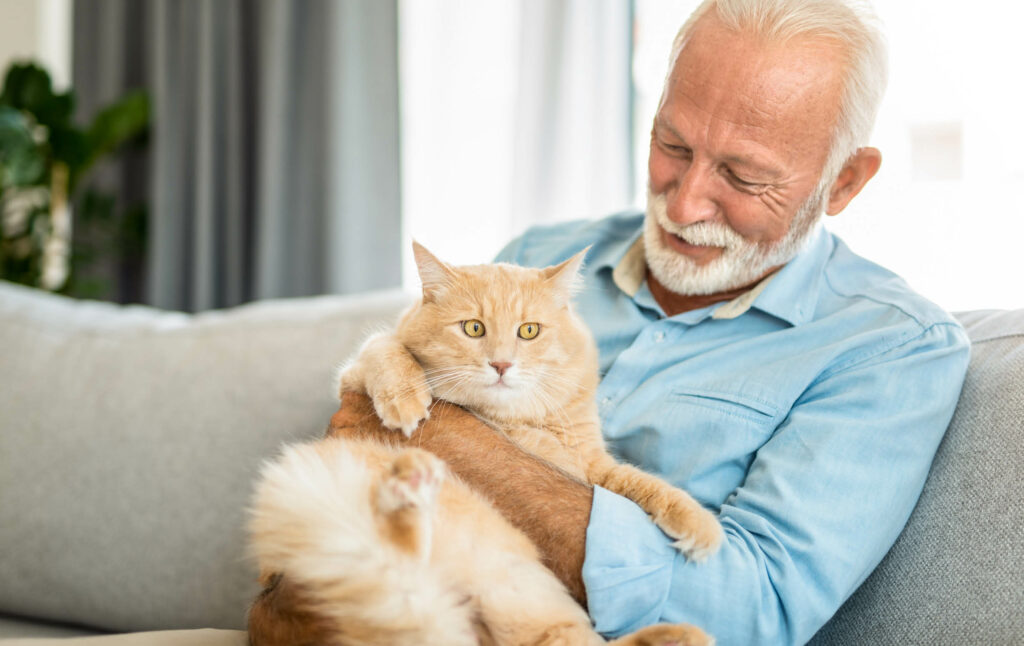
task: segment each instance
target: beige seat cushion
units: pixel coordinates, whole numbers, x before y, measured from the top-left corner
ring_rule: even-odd
[[[23,639],[3,640],[4,646],[247,646],[248,642],[246,632],[230,630],[198,629],[192,630],[165,631],[133,633],[64,639]]]

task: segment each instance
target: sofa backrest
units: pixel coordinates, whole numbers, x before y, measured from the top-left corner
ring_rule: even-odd
[[[883,562],[811,642],[815,646],[847,646],[851,644],[1019,644],[1024,642],[1024,509],[1021,476],[1024,463],[1024,310],[1006,311],[979,311],[957,314],[972,339],[971,363],[953,420],[939,449],[921,498],[902,534]]]
[[[397,292],[268,302],[193,316],[150,309],[69,300],[0,281],[0,613],[63,621],[114,631],[202,627],[241,628],[255,592],[255,567],[245,554],[245,511],[261,461],[276,454],[282,443],[321,436],[337,404],[332,374],[373,328],[392,323],[410,297]]]
[[[243,628],[246,608],[256,592],[254,567],[243,552],[245,508],[260,463],[284,443],[320,436],[336,405],[332,372],[374,328],[391,322],[411,298],[398,292],[269,302],[196,316],[64,299],[0,282],[0,585],[0,613],[79,623],[114,632],[194,627]],[[915,512],[890,554],[812,642],[816,646],[860,644],[1018,644],[1024,634],[1024,542],[1019,538],[1024,519],[1019,473],[1024,460],[1024,310],[959,314],[973,341],[971,363],[960,402]]]

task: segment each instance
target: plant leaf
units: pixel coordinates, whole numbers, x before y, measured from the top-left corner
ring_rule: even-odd
[[[46,172],[46,155],[33,139],[28,120],[19,110],[6,106],[0,105],[0,185],[9,185],[25,186],[39,181]]]
[[[117,102],[107,107],[97,114],[88,132],[88,136],[92,147],[92,157],[101,156],[113,151],[128,141],[144,132],[149,126],[149,101],[147,93],[141,90],[137,90],[128,93]]]

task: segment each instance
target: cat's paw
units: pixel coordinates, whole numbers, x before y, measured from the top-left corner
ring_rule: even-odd
[[[371,394],[376,413],[386,427],[400,431],[409,438],[422,421],[429,418],[429,408],[432,398],[428,385],[424,382],[377,390]]]
[[[655,523],[667,534],[675,539],[672,545],[691,561],[701,563],[718,551],[724,539],[724,532],[716,516],[691,498],[688,496],[672,503],[664,512],[654,517]]]
[[[446,475],[446,467],[443,461],[428,451],[415,448],[410,448],[402,451],[393,461],[378,490],[377,500],[378,508],[386,514],[403,508],[416,507],[427,509],[432,507]]]
[[[714,646],[715,640],[701,629],[689,624],[655,624],[641,629],[627,636],[611,642],[611,646]]]

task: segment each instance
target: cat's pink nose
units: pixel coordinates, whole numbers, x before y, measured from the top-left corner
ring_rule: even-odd
[[[506,371],[512,366],[512,362],[490,362],[489,365],[493,367],[497,372],[499,376],[503,376]]]

